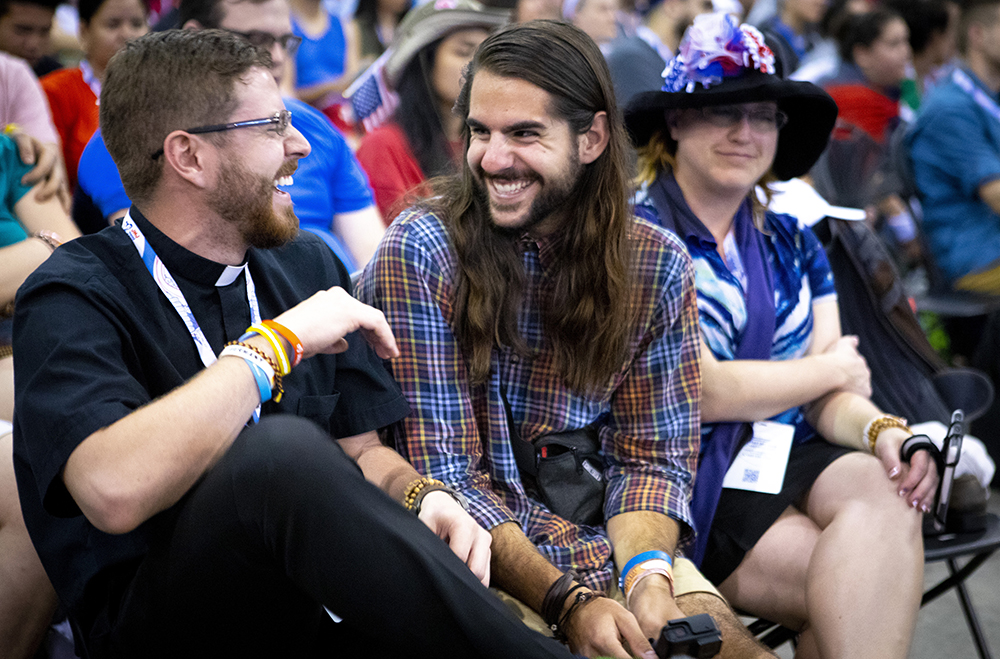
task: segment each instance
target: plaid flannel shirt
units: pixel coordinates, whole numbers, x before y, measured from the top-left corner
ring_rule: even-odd
[[[527,286],[518,325],[533,357],[525,360],[509,349],[494,349],[488,383],[472,385],[454,333],[451,302],[457,267],[445,226],[432,214],[410,210],[392,222],[358,289],[359,298],[385,312],[402,354],[391,362],[392,371],[414,411],[391,431],[397,448],[422,474],[441,480],[468,497],[471,515],[487,529],[509,521],[517,522],[543,555],[562,570],[576,569],[590,587],[607,589],[613,576],[612,548],[604,527],[578,526],[556,516],[525,493],[510,444],[506,414],[499,391],[502,381],[522,441],[530,441],[544,434],[582,428],[599,419],[606,484],[605,519],[624,512],[652,510],[665,513],[681,523],[682,541],[690,539],[689,492],[699,449],[700,356],[696,293],[691,262],[678,239],[643,220],[636,220],[632,233],[636,280],[641,289],[641,309],[628,360],[599,397],[586,397],[567,389],[553,366],[553,357],[543,337],[539,303],[553,240],[521,239]]]

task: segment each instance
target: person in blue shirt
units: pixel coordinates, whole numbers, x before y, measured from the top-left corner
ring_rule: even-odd
[[[691,508],[698,534],[693,558],[734,607],[802,631],[797,656],[863,656],[903,659],[907,654],[921,597],[923,557],[920,510],[929,510],[938,478],[928,455],[919,452],[908,466],[900,460],[901,445],[911,434],[903,419],[884,414],[870,402],[870,373],[856,349],[857,337],[842,337],[830,266],[816,237],[792,217],[768,212],[758,197],[757,185],[805,174],[823,151],[838,114],[832,98],[813,84],[785,80],[776,75],[774,56],[757,30],[724,14],[697,16],[664,74],[663,91],[638,94],[625,110],[625,121],[639,148],[639,167],[646,182],[644,212],[683,239],[694,263],[702,339],[701,446]]]
[[[978,0],[963,9],[959,42],[963,55],[960,66],[926,98],[916,121],[906,138],[917,188],[924,213],[924,227],[933,253],[940,268],[955,288],[1000,295],[1000,104],[1000,0]]]
[[[366,177],[344,139],[324,115],[301,101],[286,97],[285,102],[292,115],[293,124],[302,132],[312,147],[312,153],[301,161],[289,189],[302,227],[320,234],[352,272],[364,266],[375,250],[384,230],[383,224]],[[256,45],[268,49],[274,63],[272,71],[280,86],[289,56],[287,48],[298,42],[291,30],[290,15],[286,0],[235,2],[231,0],[191,0],[184,3],[180,18],[184,28],[220,28],[241,34]],[[107,221],[123,216],[128,204],[116,172],[99,135],[95,135],[81,158],[79,173],[82,187],[91,197]]]

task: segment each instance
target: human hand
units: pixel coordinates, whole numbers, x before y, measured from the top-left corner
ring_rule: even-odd
[[[571,651],[589,657],[612,657],[616,659],[629,659],[633,657],[640,657],[644,659],[656,659],[656,655],[635,618],[630,612],[614,600],[602,597],[594,599],[578,608],[563,626],[563,632],[567,635]],[[572,605],[575,598],[571,595],[567,600],[563,613]]]
[[[646,577],[637,583],[632,590],[630,601],[631,608],[646,639],[654,639],[658,638],[663,627],[670,621],[686,617],[685,613],[677,607],[671,587],[665,576],[654,574]]]
[[[857,348],[859,341],[857,336],[843,336],[827,349],[826,354],[833,360],[835,365],[841,372],[844,383],[838,390],[856,394],[869,399],[872,393],[871,382],[871,373],[863,356],[858,352]]]
[[[879,433],[875,447],[875,454],[882,463],[890,479],[896,483],[897,493],[907,501],[908,505],[928,513],[932,508],[939,478],[936,464],[927,451],[919,450],[912,456],[909,464],[904,463],[899,455],[903,443],[910,435],[901,428],[888,428]]]
[[[41,182],[35,194],[36,201],[43,202],[57,194],[64,211],[68,213],[70,209],[70,199],[65,168],[56,145],[43,143],[26,133],[15,131],[9,135],[16,143],[21,161],[27,165],[36,165],[21,178],[22,185],[34,185]]]
[[[419,518],[437,535],[448,544],[451,549],[469,568],[484,586],[489,586],[492,536],[475,521],[447,491],[439,490],[426,494],[420,505]]]
[[[321,353],[335,354],[347,351],[346,335],[358,330],[381,358],[386,359],[398,356],[399,352],[394,337],[382,312],[359,301],[341,287],[334,287],[316,293],[274,319],[296,334],[303,346],[303,358]]]

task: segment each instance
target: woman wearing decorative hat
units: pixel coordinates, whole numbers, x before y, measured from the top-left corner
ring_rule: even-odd
[[[462,156],[462,121],[451,111],[460,90],[462,71],[479,45],[491,31],[507,22],[509,12],[486,8],[474,0],[435,0],[410,11],[399,26],[395,40],[384,58],[372,66],[379,68],[386,85],[398,95],[398,107],[386,123],[375,126],[378,113],[389,114],[383,107],[362,120],[368,130],[357,149],[357,158],[369,177],[379,209],[387,223],[401,210],[400,205],[409,191],[431,177],[451,173]]]
[[[868,399],[871,379],[854,337],[842,337],[830,267],[815,236],[792,217],[767,212],[754,188],[806,173],[824,148],[838,112],[830,96],[812,84],[783,80],[774,74],[774,59],[757,30],[716,13],[698,17],[665,72],[663,91],[638,94],[628,106],[624,119],[637,144],[647,211],[684,241],[694,261],[702,330],[702,444],[692,503],[698,534],[693,558],[734,606],[803,631],[796,656],[904,658],[907,653],[921,596],[923,559],[920,510],[932,505],[938,475],[926,454],[918,451],[910,465],[900,462],[900,446],[910,434],[904,420],[882,414]]]

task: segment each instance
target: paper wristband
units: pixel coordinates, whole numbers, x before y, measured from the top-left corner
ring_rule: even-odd
[[[647,560],[660,559],[666,561],[668,565],[672,567],[672,557],[666,552],[653,550],[640,553],[628,561],[621,573],[619,583],[620,590],[624,593],[625,582],[628,574],[631,570]]]
[[[631,594],[637,584],[646,577],[655,574],[660,574],[666,577],[670,584],[671,594],[673,594],[673,579],[672,570],[666,570],[659,568],[640,569],[635,572],[635,576],[630,582],[626,584],[626,589],[623,594],[626,602],[626,608],[630,608],[630,600]]]

